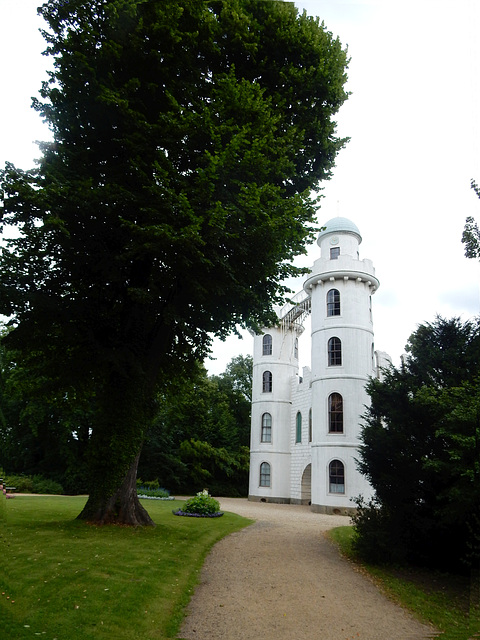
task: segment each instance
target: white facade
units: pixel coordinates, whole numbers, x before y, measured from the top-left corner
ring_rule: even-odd
[[[318,239],[320,254],[304,284],[304,290],[285,306],[277,309],[279,325],[254,336],[249,500],[311,504],[312,511],[331,513],[348,513],[354,506],[351,499],[361,494],[367,498],[372,494],[369,484],[356,468],[355,458],[358,450],[361,418],[369,401],[365,386],[369,378],[377,376],[390,359],[386,353],[375,351],[371,305],[371,298],[379,285],[372,262],[359,259],[360,233],[355,224],[345,218],[335,218],[327,222]],[[311,369],[305,366],[302,377],[298,376],[298,339],[303,330],[302,321],[307,313],[311,313]]]

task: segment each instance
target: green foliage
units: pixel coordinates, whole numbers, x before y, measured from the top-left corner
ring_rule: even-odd
[[[478,375],[480,364],[480,324],[478,320],[462,323],[457,319],[447,320],[438,317],[434,323],[423,325],[409,338],[408,355],[399,370],[393,367],[385,372],[382,380],[370,380],[367,389],[371,399],[361,436],[359,467],[375,489],[375,499],[367,504],[360,498],[357,502],[355,547],[359,554],[371,561],[411,562],[461,571],[478,565],[480,557],[480,539],[478,533],[480,509],[480,382]]]
[[[401,564],[406,562],[406,552],[405,545],[392,544],[392,535],[396,542],[397,534],[395,528],[397,521],[387,512],[387,508],[382,506],[376,498],[372,499],[367,502],[360,496],[355,499],[356,513],[351,517],[355,528],[351,541],[352,553],[367,563],[378,564]]]
[[[180,449],[180,457],[187,467],[189,477],[187,481],[189,486],[193,483],[197,485],[208,483],[212,491],[219,495],[242,496],[246,495],[247,491],[249,460],[249,449],[245,447],[234,453],[229,452],[226,448],[215,448],[207,442],[193,440],[181,442]]]
[[[4,478],[6,485],[15,487],[17,493],[49,494],[60,495],[64,493],[64,490],[61,484],[55,481],[40,475],[35,475],[32,477],[24,475],[6,475]]]
[[[170,494],[168,490],[161,488],[157,479],[153,481],[142,481],[141,479],[137,479],[137,494],[142,497],[158,498],[163,499],[170,499]]]
[[[33,478],[33,493],[44,494],[53,494],[60,495],[64,493],[63,488],[61,484],[53,480],[45,478],[41,476],[35,475]]]
[[[16,491],[20,493],[33,493],[33,480],[31,477],[19,475],[6,475],[4,477],[5,485],[15,487]]]
[[[146,2],[142,0],[50,0],[38,9],[46,22],[45,36],[54,65],[33,106],[53,130],[53,142],[41,144],[42,156],[36,169],[27,172],[8,164],[0,174],[0,187],[4,195],[2,222],[17,231],[4,244],[0,258],[0,313],[11,318],[12,330],[4,340],[34,375],[36,384],[58,402],[74,393],[80,402],[92,399],[92,425],[87,447],[89,501],[81,517],[97,521],[107,510],[111,518],[117,517],[119,496],[133,495],[131,483],[142,444],[156,414],[155,402],[174,378],[189,376],[193,360],[207,356],[213,335],[226,336],[234,327],[270,322],[274,304],[284,299],[286,277],[301,272],[291,264],[313,236],[316,212],[314,192],[331,174],[337,153],[347,141],[336,136],[335,115],[348,96],[345,91],[347,54],[320,22],[299,14],[293,3],[228,0]],[[226,422],[219,433],[219,446],[228,429]]]
[[[220,512],[220,503],[209,495],[208,490],[204,489],[203,491],[199,492],[193,497],[187,500],[182,507],[182,511],[189,514],[210,515]]]
[[[140,478],[137,478],[136,485],[137,483],[137,489],[141,488],[145,489],[154,490],[160,489],[160,485],[158,479],[158,478],[154,480],[150,481],[144,481]]]
[[[83,457],[88,444],[92,413],[92,399],[81,399],[72,389],[60,398],[52,391],[52,381],[41,375],[29,355],[10,350],[0,343],[0,397],[3,419],[0,423],[0,461],[10,473],[45,476],[62,484],[68,494],[85,493],[87,472]]]
[[[168,486],[173,492],[190,494],[199,486],[207,485],[216,495],[233,496],[247,496],[248,485],[251,381],[252,369],[251,357],[239,357],[232,360],[225,373],[218,376],[208,376],[205,367],[198,365],[189,379],[175,382],[166,393],[159,398],[159,408],[153,424],[146,438],[139,464],[139,474],[144,477],[157,477],[163,486]]]
[[[480,258],[480,231],[478,226],[473,217],[467,217],[466,222],[462,236],[462,242],[465,246],[465,256],[468,258]],[[477,196],[480,198],[480,188],[475,181],[472,180],[471,185]]]

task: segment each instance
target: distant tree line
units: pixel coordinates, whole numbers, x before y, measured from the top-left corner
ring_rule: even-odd
[[[250,356],[240,356],[231,360],[223,374],[209,377],[204,365],[196,363],[191,377],[184,378],[180,376],[165,387],[157,399],[155,417],[148,430],[139,463],[138,476],[146,481],[156,480],[172,493],[193,493],[206,487],[217,495],[246,495],[248,490],[248,474],[252,361]],[[3,348],[1,352],[0,385],[0,464],[6,474],[38,475],[59,483],[67,494],[86,493],[88,468],[85,457],[89,442],[96,399],[93,394],[88,400],[73,394],[58,397],[52,389],[52,394],[44,393],[49,386],[43,378],[39,379],[27,363],[22,362],[18,354]]]

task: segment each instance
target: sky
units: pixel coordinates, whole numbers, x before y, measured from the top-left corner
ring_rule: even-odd
[[[317,220],[319,225],[338,215],[351,219],[361,231],[360,258],[371,258],[381,285],[372,300],[376,349],[388,352],[397,365],[408,339],[420,323],[433,322],[437,314],[447,318],[458,316],[464,321],[480,314],[480,262],[465,258],[461,237],[467,215],[480,222],[480,201],[470,187],[470,179],[480,180],[480,2],[473,0],[297,0],[296,6],[323,21],[326,29],[348,47],[350,61],[346,88],[352,94],[336,116],[338,136],[351,139],[338,156],[331,180],[322,184],[322,198]],[[35,13],[39,0],[0,0],[0,57],[2,64],[2,98],[0,102],[0,167],[7,160],[26,170],[39,155],[35,140],[47,140],[51,134],[31,107],[31,98],[37,95],[50,63],[41,53],[46,46],[38,30],[42,23]],[[205,363],[210,374],[221,374],[233,356],[252,354],[253,338],[245,331],[241,340],[234,335],[225,342],[214,341],[213,358]],[[311,266],[320,255],[316,242],[295,262],[300,266]],[[300,366],[309,365],[309,322],[300,343]],[[294,292],[301,291],[303,278],[290,283]]]

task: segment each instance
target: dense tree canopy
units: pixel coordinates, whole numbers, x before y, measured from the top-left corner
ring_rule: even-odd
[[[315,211],[311,193],[331,172],[336,154],[346,141],[336,137],[334,115],[345,100],[347,52],[317,20],[299,14],[292,3],[249,0],[68,0],[49,0],[39,10],[49,26],[44,34],[55,66],[34,105],[52,129],[54,142],[42,145],[43,155],[36,170],[23,171],[8,164],[0,177],[4,195],[3,224],[15,226],[19,237],[8,241],[0,258],[0,312],[13,318],[8,347],[29,352],[30,367],[44,368],[59,390],[92,399],[94,414],[89,450],[89,499],[81,517],[96,522],[151,523],[132,491],[140,448],[156,410],[159,385],[189,371],[189,363],[207,354],[212,334],[225,336],[235,325],[269,321],[273,304],[284,295],[283,278],[296,272],[290,262],[311,237]]]
[[[371,560],[394,561],[407,561],[457,569],[466,568],[462,563],[480,557],[480,455],[480,320],[462,322],[456,318],[449,320],[437,318],[435,322],[421,325],[409,339],[407,355],[401,367],[387,370],[382,380],[371,380],[367,388],[371,399],[361,437],[359,467],[375,489],[375,501],[369,505],[359,502],[361,508],[356,518],[359,537],[357,541],[359,550]]]
[[[208,376],[204,367],[199,365],[194,376],[187,380],[177,380],[165,394],[159,404],[159,410],[147,435],[140,459],[138,473],[144,479],[157,479],[160,485],[176,493],[195,493],[206,487],[215,495],[247,496],[248,492],[249,447],[250,435],[250,403],[252,368],[252,357],[237,356],[229,364],[225,372],[218,376]]]
[[[196,363],[189,378],[175,380],[159,394],[156,413],[151,426],[147,431],[138,469],[139,477],[145,481],[154,481],[177,496],[192,493],[207,487],[216,495],[246,496],[248,492],[248,479],[252,358],[239,356],[231,361],[223,374],[209,376],[202,364]],[[83,494],[88,473],[84,460],[84,454],[89,442],[93,414],[91,403],[80,403],[74,399],[47,394],[45,380],[40,385],[34,371],[30,372],[16,356],[0,345],[0,395],[2,411],[0,415],[0,467],[7,476],[28,476],[56,482],[66,494]]]

